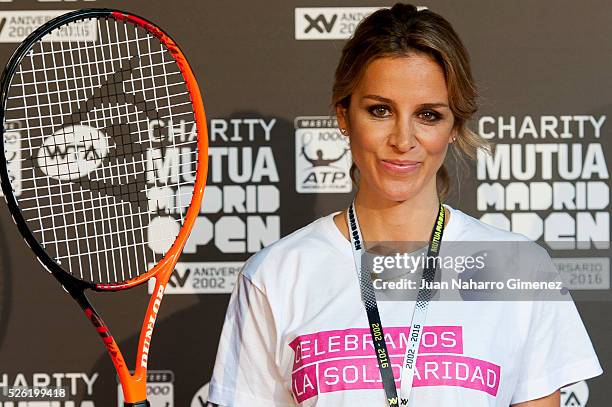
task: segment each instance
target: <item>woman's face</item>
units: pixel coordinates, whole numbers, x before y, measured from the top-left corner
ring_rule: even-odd
[[[375,194],[379,198],[395,201],[404,201],[422,193],[435,193],[436,172],[443,163],[449,143],[452,142],[454,118],[449,107],[447,88],[443,70],[430,56],[414,53],[406,57],[384,57],[374,60],[367,66],[364,75],[351,96],[349,109],[338,107],[337,111],[340,127],[348,130],[353,160],[360,172],[360,192]]]

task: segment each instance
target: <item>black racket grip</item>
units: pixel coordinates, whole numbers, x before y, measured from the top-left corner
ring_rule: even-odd
[[[135,403],[129,403],[125,402],[124,405],[124,407],[150,407],[150,405],[149,401],[145,400],[146,401],[143,401]]]

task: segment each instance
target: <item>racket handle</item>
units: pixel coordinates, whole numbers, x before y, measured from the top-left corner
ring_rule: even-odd
[[[133,403],[129,403],[125,402],[124,405],[124,407],[150,407],[150,405],[149,401],[146,400],[144,401]]]

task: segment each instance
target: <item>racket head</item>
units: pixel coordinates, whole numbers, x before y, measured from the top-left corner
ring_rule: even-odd
[[[15,51],[2,75],[0,99],[1,130],[0,179],[7,204],[20,232],[43,266],[57,278],[67,290],[88,288],[99,291],[114,291],[136,286],[155,276],[166,281],[184,246],[198,215],[207,176],[208,141],[205,111],[197,82],[186,57],[171,37],[153,23],[130,13],[109,9],[86,9],[68,13],[51,20],[32,33]],[[18,130],[27,132],[28,148],[19,149],[21,163],[29,163],[31,175],[17,187],[9,168],[9,157],[15,154],[6,144],[9,120],[16,121],[14,111],[22,109],[26,122],[36,114],[26,98],[28,89],[34,89],[37,112],[42,118],[38,127],[28,123]],[[168,154],[182,154],[188,147],[190,181],[165,182],[158,187],[177,200],[187,194],[186,202],[160,208],[160,191],[146,185],[164,181],[158,176],[164,171],[179,171],[186,163],[165,167],[154,160],[165,161]],[[145,220],[162,219],[165,212],[169,223],[176,221],[162,253],[148,253],[149,238],[144,236]],[[76,256],[80,265],[83,256],[89,256],[89,269],[102,252],[116,251],[122,260],[104,260],[98,270],[100,277],[75,275],[76,266],[70,261],[68,268],[62,258],[71,258],[70,247],[75,242],[80,247]],[[97,29],[97,41],[53,41],[65,30],[78,29],[79,25]],[[177,146],[174,120],[184,123],[187,116],[197,134],[190,146]],[[144,267],[126,276],[102,279],[101,268],[125,268],[124,257]],[[115,224],[104,227],[104,202],[113,202],[124,210],[120,215],[115,207]],[[30,191],[30,201],[42,202],[37,192],[47,187],[45,198],[50,212],[42,214],[40,207],[25,204],[24,191]],[[68,246],[68,253],[58,249],[58,242],[45,238],[45,234],[63,229],[61,242]],[[60,112],[58,122],[54,118],[55,107],[63,96],[67,96],[70,109]],[[164,135],[161,126],[150,129],[151,120],[164,120],[168,127]],[[58,160],[53,161],[47,153],[61,147],[65,149]],[[11,105],[20,90],[24,93],[22,106]],[[89,68],[88,75],[82,76],[83,90],[78,87],[78,73]],[[72,207],[73,223],[67,217],[65,207]],[[136,180],[136,190],[130,188],[130,177]],[[87,250],[91,241],[97,239],[95,249]],[[135,170],[120,174],[121,166]],[[178,81],[170,86],[167,78],[171,76]],[[42,218],[53,223],[51,228],[43,224]],[[101,225],[102,233],[94,232],[96,224]],[[147,134],[141,139],[145,120]],[[38,230],[33,227],[33,221],[42,225]],[[27,214],[38,210],[38,217]],[[131,244],[131,236],[140,241]],[[34,61],[39,56],[43,64]],[[29,69],[23,69],[29,59]]]

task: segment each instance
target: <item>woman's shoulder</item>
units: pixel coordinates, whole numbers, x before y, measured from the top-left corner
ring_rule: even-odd
[[[554,268],[547,250],[535,241],[524,234],[507,230],[486,222],[455,208],[451,208],[451,222],[454,215],[455,219],[453,226],[454,230],[447,240],[456,241],[461,249],[465,250],[475,248],[482,250],[486,249],[493,253],[498,253],[500,257],[512,262],[521,262],[521,266],[526,270],[532,267],[545,266],[548,271]]]
[[[451,222],[455,218],[454,226],[456,230],[453,236],[457,236],[455,240],[482,241],[524,241],[529,242],[533,240],[521,233],[510,231],[483,221],[459,209],[450,207],[449,205],[445,205],[451,212]]]

